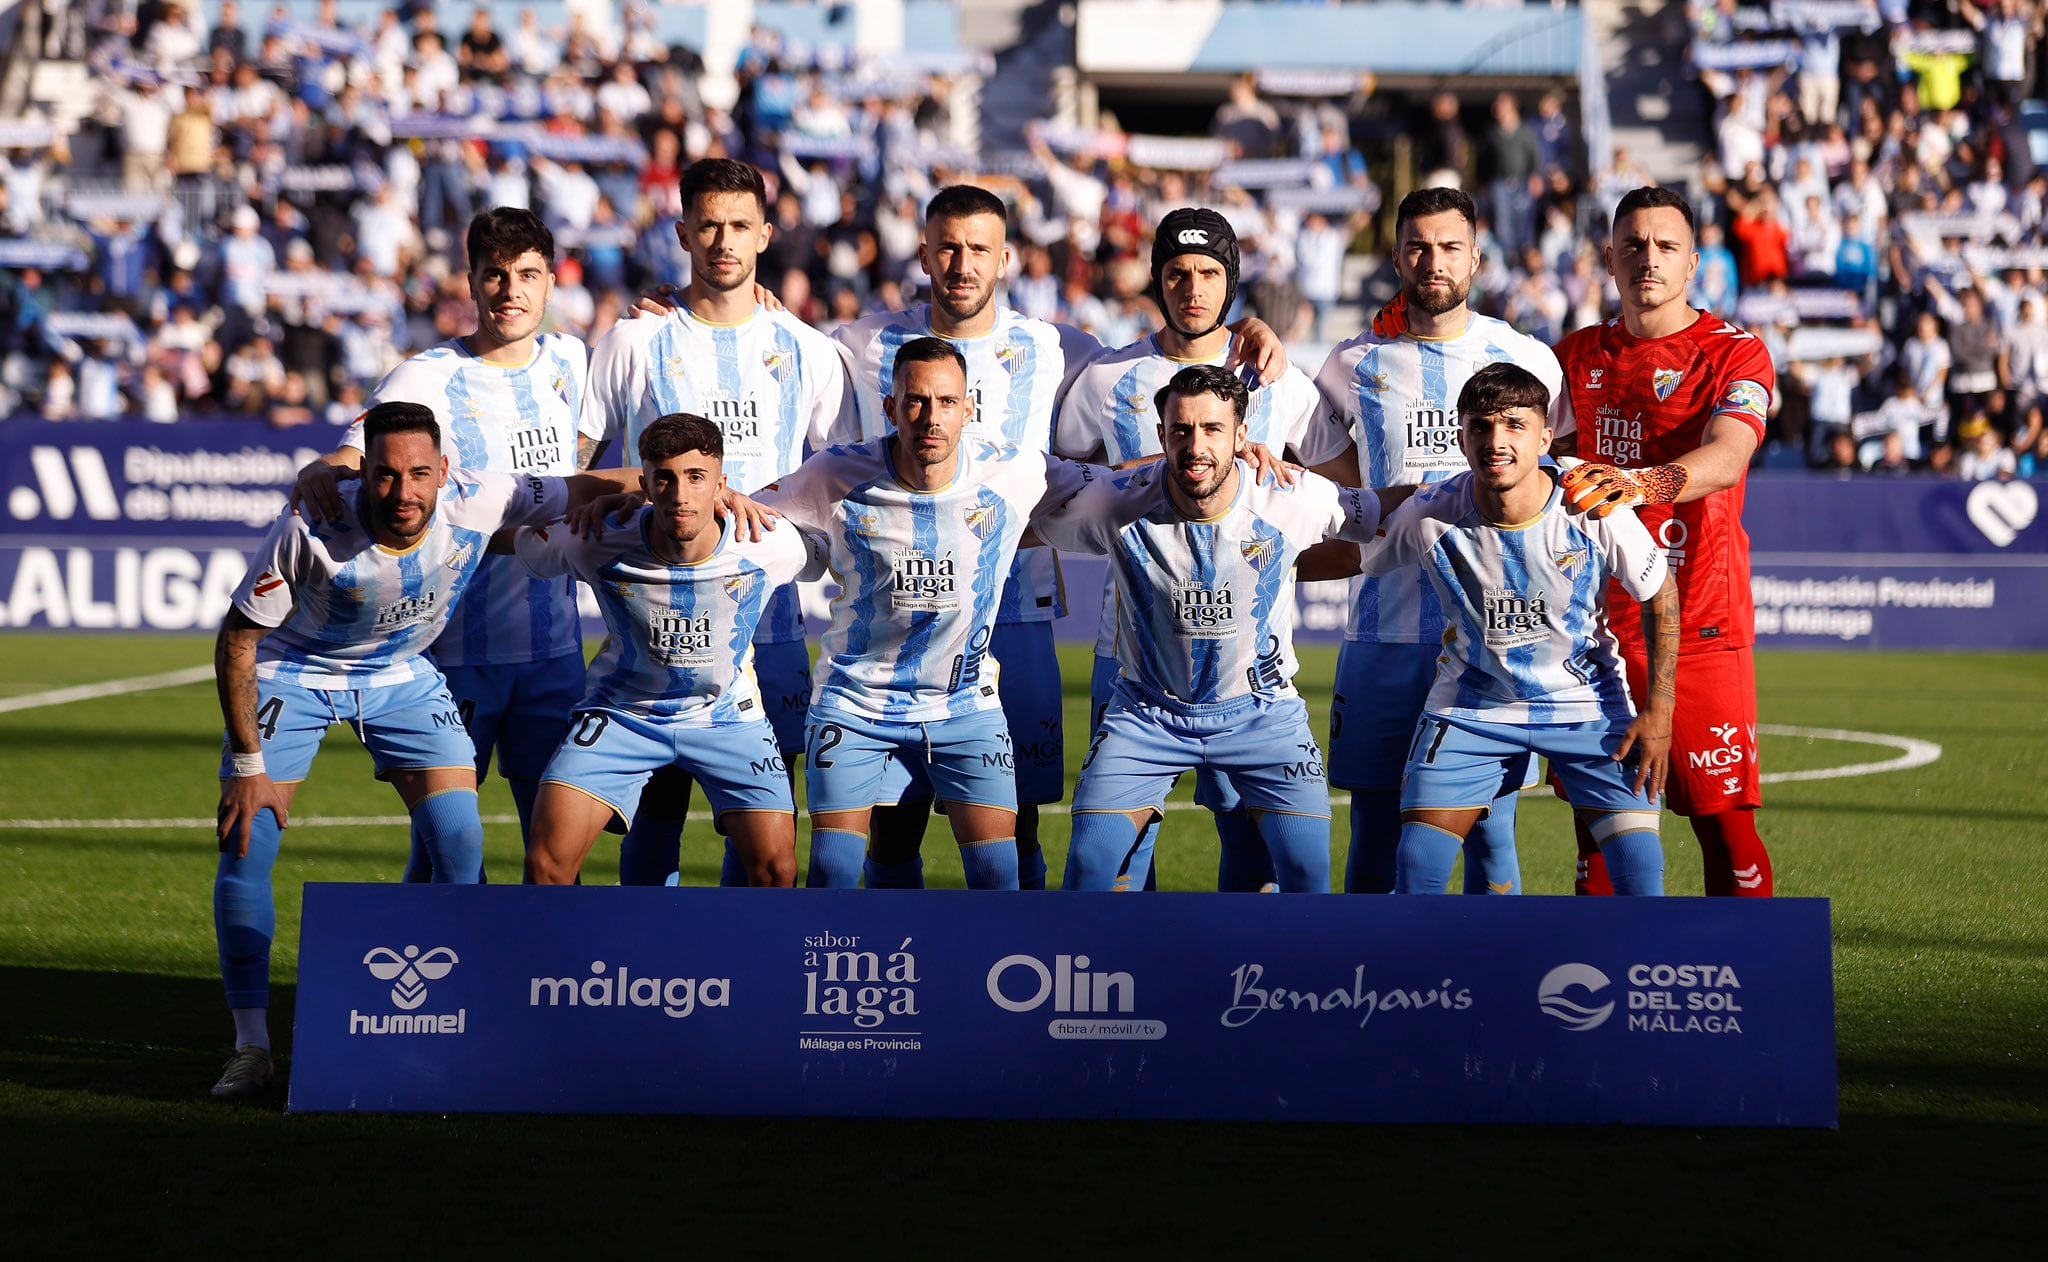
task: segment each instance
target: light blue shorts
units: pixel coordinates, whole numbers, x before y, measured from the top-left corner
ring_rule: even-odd
[[[802,640],[755,645],[753,666],[766,719],[773,727],[780,751],[787,759],[803,753],[806,721],[812,692],[809,655]]]
[[[330,726],[347,723],[371,754],[381,779],[393,771],[475,767],[476,754],[456,703],[440,674],[426,678],[355,690],[323,690],[272,679],[258,679],[256,716],[268,773],[275,782],[288,783],[305,780]],[[224,779],[232,773],[225,739],[219,775]]]
[[[1401,796],[1402,810],[1465,809],[1485,806],[1505,790],[1519,787],[1533,755],[1545,756],[1574,807],[1605,811],[1658,811],[1659,802],[1631,788],[1635,764],[1616,762],[1611,755],[1620,747],[1629,723],[1603,720],[1572,724],[1511,725],[1425,714],[1413,731]]]
[[[440,666],[476,749],[476,773],[481,783],[495,753],[500,774],[509,779],[537,779],[568,731],[570,713],[585,694],[585,662],[580,649],[573,653],[530,663]]]
[[[1417,722],[1424,710],[1442,649],[1436,644],[1381,643],[1347,640],[1341,645],[1331,705],[1329,778],[1334,785],[1350,789],[1389,790],[1400,785]]]
[[[1248,698],[1220,705],[1196,707],[1168,706],[1160,698],[1148,697],[1134,682],[1122,679],[1092,739],[1075,794],[1073,810],[1125,812],[1151,808],[1163,811],[1167,796],[1182,773],[1204,767],[1227,775],[1242,808],[1328,818],[1330,805],[1322,755],[1309,727],[1307,707],[1298,695],[1276,699]]]
[[[811,813],[861,810],[902,801],[901,790],[889,787],[905,771],[932,785],[939,801],[1015,810],[1017,802],[1012,744],[1004,714],[996,709],[924,723],[877,721],[829,707],[812,707],[806,741],[806,782]]]
[[[1202,766],[1195,771],[1194,801],[1199,805],[1217,813],[1241,809],[1243,804],[1228,774],[1209,766]],[[1091,679],[1091,736],[1100,729],[1103,718],[1113,698],[1121,668],[1117,659],[1096,656]]]
[[[696,726],[667,723],[600,707],[576,712],[569,733],[546,768],[542,781],[567,785],[611,807],[615,818],[608,827],[621,833],[630,824],[650,773],[673,764],[688,774],[703,791],[716,817],[735,810],[793,813],[795,809],[784,761],[772,726],[762,719],[749,723]]]

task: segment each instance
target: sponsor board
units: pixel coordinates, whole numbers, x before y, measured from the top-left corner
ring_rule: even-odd
[[[302,1111],[466,1111],[1787,1126],[1836,1124],[1835,1044],[1828,904],[1818,900],[1349,899],[823,891],[771,896],[745,890],[307,885],[305,895],[290,1107]]]

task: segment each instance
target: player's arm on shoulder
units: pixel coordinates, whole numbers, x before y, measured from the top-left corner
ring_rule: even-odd
[[[299,472],[290,497],[290,508],[322,521],[337,522],[343,519],[344,507],[341,486],[344,481],[360,477],[364,454],[361,444],[362,423],[359,418],[350,428],[338,448],[307,463]]]
[[[535,576],[546,578],[559,577],[574,572],[574,552],[585,544],[571,531],[559,525],[502,530],[493,535],[490,548],[491,553],[514,553]]]
[[[794,572],[781,581],[812,582],[823,578],[829,570],[831,555],[830,539],[821,532],[799,528],[783,532],[777,538],[786,536],[797,557]]]
[[[1248,317],[1229,327],[1233,335],[1231,356],[1227,366],[1233,369],[1254,372],[1262,385],[1269,386],[1280,379],[1289,366],[1288,354],[1279,334],[1262,320],[1255,316]]]
[[[1583,524],[1601,552],[1601,561],[1607,570],[1635,600],[1647,602],[1661,587],[1670,572],[1665,552],[1656,542],[1633,510],[1623,508],[1605,518]]]
[[[1382,528],[1375,538],[1364,543],[1360,552],[1360,573],[1370,576],[1383,576],[1420,562],[1425,551],[1425,530],[1430,518],[1428,508],[1435,500],[1431,497],[1417,497],[1412,495],[1383,519]]]
[[[1129,519],[1130,514],[1120,512],[1120,483],[1127,485],[1130,480],[1105,467],[1047,456],[1046,490],[1033,510],[1021,547],[1047,545],[1068,551],[1096,554],[1107,552],[1109,535]]]
[[[1358,575],[1361,571],[1362,545],[1340,538],[1330,538],[1307,549],[1298,556],[1295,568],[1296,577],[1301,583],[1345,579]]]
[[[814,531],[830,530],[833,508],[854,485],[846,473],[847,461],[836,448],[809,455],[796,469],[750,497],[753,503],[786,518],[800,529]]]

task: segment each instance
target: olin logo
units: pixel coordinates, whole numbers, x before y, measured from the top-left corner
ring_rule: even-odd
[[[72,519],[82,505],[89,520],[114,521],[121,517],[119,499],[100,451],[89,447],[72,447],[68,469],[63,449],[38,445],[30,449],[30,463],[37,487],[17,486],[8,494],[8,511],[17,520],[28,520],[43,511],[52,520],[64,521]]]
[[[381,981],[392,981],[391,1000],[402,1010],[411,1011],[421,1006],[428,994],[426,982],[443,980],[460,961],[455,952],[447,947],[437,947],[423,953],[419,947],[409,944],[401,954],[387,947],[376,947],[365,955],[363,962],[373,976]]]

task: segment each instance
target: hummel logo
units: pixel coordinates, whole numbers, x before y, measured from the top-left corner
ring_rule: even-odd
[[[410,1011],[419,1007],[427,997],[426,980],[438,981],[446,977],[459,961],[455,952],[445,947],[433,948],[423,954],[418,946],[408,945],[402,955],[387,947],[376,947],[366,954],[363,961],[373,976],[382,981],[394,981],[391,991],[391,999],[398,1008]]]
[[[1723,744],[1733,744],[1738,728],[1734,725],[1716,725],[1709,729]]]
[[[1512,881],[1500,883],[1488,881],[1486,885],[1489,893],[1497,895],[1507,895],[1512,893],[1514,885]]]
[[[1755,889],[1760,887],[1763,880],[1759,865],[1752,864],[1748,867],[1732,870],[1738,887],[1745,889]]]
[[[258,578],[253,587],[254,594],[259,597],[268,595],[283,585],[283,580],[266,570]]]

